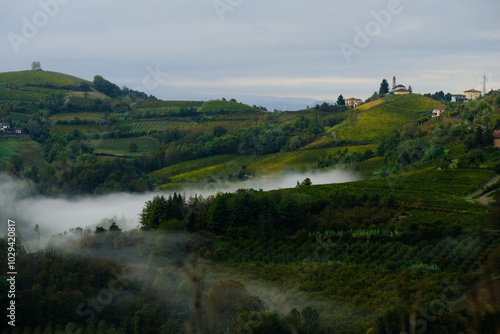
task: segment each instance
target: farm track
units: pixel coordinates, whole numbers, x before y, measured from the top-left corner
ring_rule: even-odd
[[[495,175],[494,177],[490,179],[480,188],[471,194],[465,197],[466,200],[472,200],[483,192],[485,188],[489,187],[497,183],[500,179],[500,175]],[[486,206],[490,205],[490,201],[488,197],[494,190],[483,195],[476,199],[475,198],[475,202]]]

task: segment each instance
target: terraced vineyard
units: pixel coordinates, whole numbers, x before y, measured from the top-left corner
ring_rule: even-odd
[[[52,129],[51,130],[52,133],[63,134],[65,135],[70,134],[76,130],[77,130],[82,134],[94,133],[98,133],[104,130],[101,126],[97,125],[54,125]]]
[[[30,115],[18,113],[11,113],[10,115],[12,120],[14,123],[27,122],[31,117]]]
[[[100,120],[104,118],[104,113],[92,112],[82,112],[78,113],[65,113],[57,114],[50,116],[50,120],[54,122],[61,120],[71,121],[77,118],[81,120],[87,120],[96,121]],[[109,115],[112,117],[113,115],[114,114]]]
[[[128,138],[108,139],[94,139],[90,141],[92,146],[96,153],[102,153],[119,155],[148,152],[146,151],[152,150],[159,145],[156,139],[152,137],[143,137]],[[130,152],[130,145],[134,142],[137,146],[137,152]]]

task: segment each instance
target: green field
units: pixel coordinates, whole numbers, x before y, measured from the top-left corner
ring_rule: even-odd
[[[44,160],[42,148],[40,144],[32,140],[28,137],[23,135],[24,136],[8,137],[0,137],[0,164],[5,165],[5,163],[9,162],[13,155],[21,155],[23,158],[25,167],[31,167],[35,166],[39,168],[39,169],[44,166]]]
[[[133,138],[104,139],[96,139],[90,140],[92,147],[94,147],[95,153],[101,153],[117,155],[125,155],[138,154],[146,152],[152,150],[159,145],[156,139],[151,137],[137,137]],[[132,153],[129,149],[131,143],[135,143],[137,146],[137,151]]]
[[[410,94],[391,97],[391,99],[368,110],[359,112],[354,109],[354,116],[355,120],[351,126],[351,120],[347,120],[342,123],[337,132],[337,136],[341,139],[358,142],[369,142],[380,139],[384,136],[389,134],[404,125],[430,113],[436,107],[441,106],[441,103],[417,94]]]

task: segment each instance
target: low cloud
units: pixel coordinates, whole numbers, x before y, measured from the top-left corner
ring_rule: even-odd
[[[98,197],[52,198],[35,195],[35,186],[29,181],[16,180],[4,175],[0,177],[0,202],[1,210],[0,217],[4,223],[8,219],[16,221],[17,229],[28,243],[33,244],[36,237],[33,227],[38,224],[40,229],[42,245],[53,235],[78,227],[84,228],[96,225],[104,219],[116,217],[122,224],[121,228],[126,230],[136,228],[139,223],[139,216],[146,202],[159,194],[168,195],[168,193],[152,192],[140,194],[122,193],[114,193]],[[241,182],[230,182],[210,183],[177,190],[186,198],[197,194],[205,196],[213,195],[220,191],[231,192],[244,188],[262,189],[266,191],[275,189],[296,187],[297,182],[301,183],[305,178],[309,178],[313,185],[348,182],[358,180],[357,176],[353,173],[337,170],[331,170],[327,172],[295,172],[289,171],[282,174],[256,178]],[[2,233],[7,233],[5,227]]]

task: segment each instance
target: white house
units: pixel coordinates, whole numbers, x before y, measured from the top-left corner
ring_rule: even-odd
[[[444,111],[445,111],[446,107],[442,106],[440,107],[435,108],[432,112],[432,118],[441,116]]]

